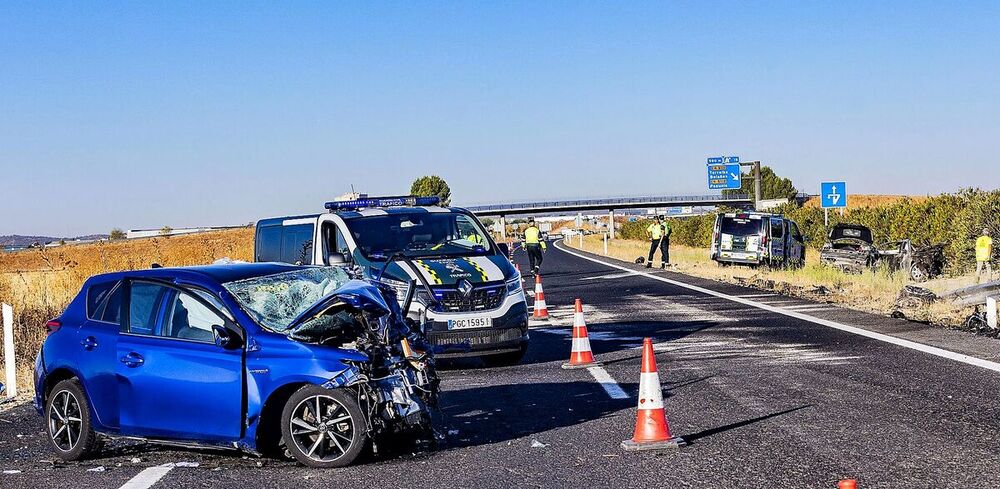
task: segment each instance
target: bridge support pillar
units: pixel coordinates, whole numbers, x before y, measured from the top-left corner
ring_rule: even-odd
[[[505,216],[500,214],[499,219],[500,233],[503,241],[506,241],[507,236],[506,221]]]
[[[614,239],[615,235],[615,218],[614,209],[609,209],[609,220],[608,229],[609,239]]]

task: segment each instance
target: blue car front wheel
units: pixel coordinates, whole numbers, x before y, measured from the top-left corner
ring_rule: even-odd
[[[367,425],[362,411],[351,394],[341,389],[330,390],[316,385],[308,385],[301,388],[290,397],[282,412],[282,436],[288,450],[300,463],[312,467],[323,468],[342,467],[350,464],[360,455],[367,439]]]

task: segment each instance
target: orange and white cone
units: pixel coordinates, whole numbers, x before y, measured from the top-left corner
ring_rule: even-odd
[[[676,448],[686,443],[681,437],[672,437],[666,417],[662,397],[662,393],[651,338],[645,338],[643,346],[642,363],[640,377],[637,418],[633,438],[622,442],[621,447],[628,451],[665,449],[666,448]]]
[[[546,304],[542,284],[542,280],[540,275],[536,275],[535,280],[535,294],[533,308],[533,318],[538,319],[548,319],[549,315]]]
[[[563,369],[571,369],[584,368],[589,366],[600,365],[600,363],[595,361],[590,345],[587,329],[584,318],[581,299],[576,299],[575,304],[575,309],[571,353],[569,362],[562,365]]]
[[[854,479],[847,479],[841,480],[838,484],[838,489],[857,489],[857,481]]]

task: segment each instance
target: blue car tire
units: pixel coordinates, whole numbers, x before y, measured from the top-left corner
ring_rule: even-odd
[[[294,393],[285,404],[281,418],[282,439],[289,453],[302,464],[316,468],[331,468],[349,466],[360,454],[367,442],[367,421],[355,398],[354,392],[343,389],[328,389],[315,385],[306,385]]]
[[[46,431],[49,441],[61,459],[70,461],[84,459],[99,449],[100,441],[93,428],[90,409],[80,383],[76,378],[61,381],[52,390],[48,396],[45,411]]]

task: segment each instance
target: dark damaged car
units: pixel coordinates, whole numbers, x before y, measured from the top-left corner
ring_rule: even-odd
[[[866,269],[873,267],[879,258],[879,253],[874,244],[871,230],[865,226],[849,224],[837,224],[832,228],[820,253],[821,262],[827,265],[835,267],[849,273],[860,273]]]
[[[280,264],[232,264],[181,268],[162,268],[101,275],[90,278],[62,315],[46,324],[47,335],[35,364],[36,408],[44,418],[47,436],[56,455],[65,460],[80,460],[98,451],[105,438],[123,437],[175,445],[235,448],[253,454],[288,454],[311,467],[338,467],[352,463],[366,447],[398,437],[429,438],[432,428],[428,409],[436,403],[438,380],[420,326],[405,318],[392,290],[353,278],[340,267],[303,267]]]
[[[871,230],[865,226],[854,224],[836,224],[830,232],[828,238],[820,254],[821,262],[849,273],[860,273],[865,270],[883,264],[893,271],[899,270],[905,272],[914,282],[921,282],[935,277],[943,273],[944,263],[943,245],[916,246],[909,240],[902,240],[875,247]]]

